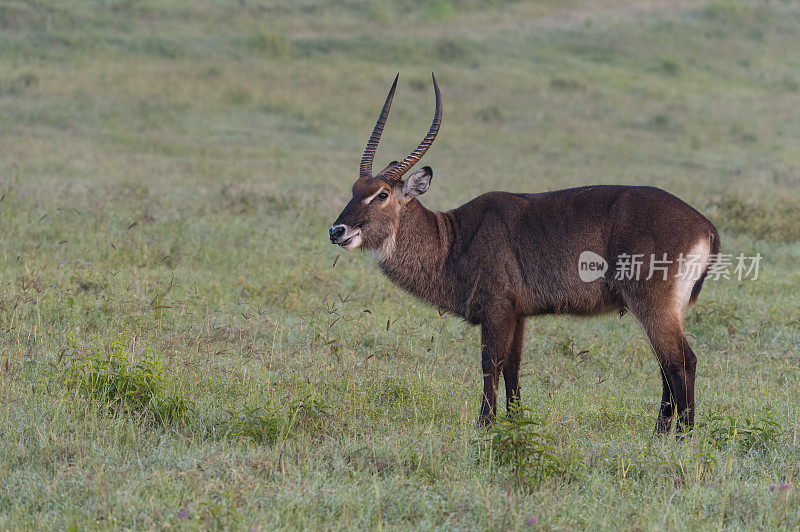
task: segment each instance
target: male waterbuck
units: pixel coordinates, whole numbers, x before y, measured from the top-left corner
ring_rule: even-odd
[[[398,82],[395,78],[362,156],[359,175],[352,188],[352,197],[329,231],[330,241],[349,250],[360,247],[372,251],[383,273],[406,291],[481,328],[481,348],[484,388],[479,423],[490,424],[495,416],[498,378],[503,373],[508,407],[520,399],[519,372],[526,316],[546,314],[594,315],[611,311],[629,311],[643,328],[658,359],[664,390],[655,430],[668,433],[675,408],[678,414],[677,431],[692,429],[694,417],[695,356],[683,333],[683,311],[697,300],[705,275],[719,249],[719,235],[710,221],[684,202],[659,188],[632,186],[589,186],[535,194],[488,192],[449,212],[431,212],[416,199],[430,187],[432,168],[424,167],[401,179],[424,155],[438,134],[443,112],[439,86],[433,77],[436,104],[432,126],[420,144],[401,162],[394,161],[373,176],[373,160]]]

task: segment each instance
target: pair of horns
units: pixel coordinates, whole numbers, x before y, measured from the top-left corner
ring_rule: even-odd
[[[442,121],[442,105],[440,91],[435,76],[432,72],[432,77],[436,101],[433,121],[427,134],[416,148],[401,162],[395,165],[390,165],[386,171],[377,177],[391,184],[395,183],[413,166],[421,159],[435,139]],[[360,168],[360,178],[373,179],[372,169],[374,156],[389,112],[399,77],[399,73],[394,81],[369,139],[362,157]]]

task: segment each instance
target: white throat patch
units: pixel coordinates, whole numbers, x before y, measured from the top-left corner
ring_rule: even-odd
[[[378,262],[384,262],[390,258],[394,252],[396,247],[395,236],[394,231],[389,237],[384,240],[380,247],[372,249],[373,255]]]

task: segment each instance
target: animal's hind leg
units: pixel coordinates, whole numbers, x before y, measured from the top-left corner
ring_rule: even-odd
[[[514,406],[519,404],[520,399],[519,372],[524,341],[525,317],[519,317],[516,321],[513,339],[507,361],[503,368],[503,375],[505,383],[507,406],[507,412],[510,414]]]
[[[662,432],[668,431],[673,413],[676,409],[678,414],[677,433],[692,429],[694,425],[694,387],[696,367],[696,357],[689,346],[682,329],[681,321],[677,315],[666,315],[645,311],[633,311],[646,333],[658,360],[662,374],[662,403],[660,407],[656,430]]]
[[[672,420],[674,409],[674,404],[668,380],[664,371],[662,369],[661,373],[662,381],[662,399],[656,426],[656,432],[660,434],[667,433],[671,430]]]
[[[697,359],[681,329],[680,335],[682,346],[682,351],[684,363],[686,395],[687,399],[687,409],[683,412],[679,410],[677,431],[688,430],[692,430],[694,426],[695,406],[694,394]]]

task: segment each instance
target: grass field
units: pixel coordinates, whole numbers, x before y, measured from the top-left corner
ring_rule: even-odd
[[[461,0],[221,2],[217,0],[0,2],[0,529],[182,529],[366,528],[521,529],[784,529],[800,527],[800,70],[800,6],[794,2],[681,2],[620,0],[517,2]],[[583,320],[564,317],[530,320],[522,370],[523,415],[488,432],[475,427],[482,387],[478,331],[415,300],[382,278],[369,253],[346,253],[328,243],[327,229],[348,199],[364,144],[394,73],[401,72],[398,94],[375,166],[406,155],[427,130],[433,108],[430,71],[436,71],[445,101],[444,126],[425,160],[437,173],[424,205],[448,210],[487,190],[538,191],[595,183],[651,184],[676,194],[706,214],[721,231],[724,253],[763,256],[757,281],[707,281],[698,303],[687,315],[687,328],[698,359],[698,428],[686,442],[652,435],[662,382],[645,338],[630,315]]]

